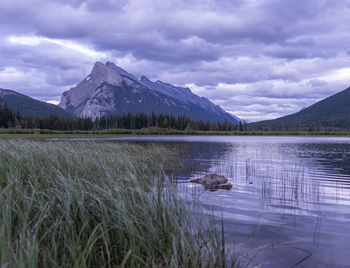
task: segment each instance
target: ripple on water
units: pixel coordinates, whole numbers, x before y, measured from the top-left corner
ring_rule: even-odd
[[[227,244],[244,245],[244,254],[248,254],[260,246],[273,245],[255,260],[266,267],[290,267],[306,256],[309,251],[313,256],[304,261],[300,267],[349,267],[350,259],[350,138],[334,137],[244,137],[186,136],[184,137],[141,137],[112,139],[117,141],[158,142],[181,145],[187,148],[187,158],[193,170],[179,178],[178,188],[181,195],[189,202],[200,202],[204,210],[215,215],[220,225],[223,219]],[[209,172],[225,175],[233,186],[232,191],[218,190],[214,192],[204,191],[203,186],[190,183],[181,183]],[[287,241],[294,243],[282,247],[274,246]],[[253,234],[253,238],[246,242],[247,238]]]

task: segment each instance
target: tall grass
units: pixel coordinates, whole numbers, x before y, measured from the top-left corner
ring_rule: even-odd
[[[216,267],[225,265],[224,243],[213,222],[201,216],[192,215],[187,206],[178,196],[175,189],[164,175],[164,171],[179,168],[179,160],[176,154],[163,147],[155,146],[144,147],[136,145],[98,142],[94,143],[82,142],[53,142],[18,140],[4,141],[0,142],[0,267],[131,267]]]

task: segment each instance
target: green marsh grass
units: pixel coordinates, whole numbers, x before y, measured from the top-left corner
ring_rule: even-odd
[[[21,138],[82,138],[114,137],[125,136],[155,136],[159,135],[174,136],[183,136],[190,135],[207,136],[205,135],[214,136],[325,136],[346,137],[350,136],[350,131],[283,131],[261,130],[235,131],[218,131],[180,130],[161,128],[126,129],[106,129],[83,131],[85,130],[65,130],[67,131],[44,129],[33,129],[11,128],[5,129],[0,127],[0,139]]]
[[[23,140],[0,140],[0,267],[219,267],[225,264],[225,244],[213,221],[208,217],[192,214],[186,204],[179,198],[175,188],[167,177],[172,171],[183,167],[177,153],[161,146],[141,146],[124,143],[94,142],[33,141]]]

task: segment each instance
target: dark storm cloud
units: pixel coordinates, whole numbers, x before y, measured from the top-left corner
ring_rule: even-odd
[[[246,1],[246,5],[240,3],[236,5],[232,4],[229,9],[212,12],[212,7],[221,3],[219,2],[209,1],[202,7],[198,5],[186,5],[186,2],[178,1],[152,1],[148,3],[144,1],[121,2],[117,1],[76,1],[71,4],[67,1],[62,3],[61,1],[32,1],[31,9],[22,3],[15,3],[5,0],[4,4],[2,20],[11,21],[16,24],[25,26],[38,34],[53,38],[86,38],[98,48],[120,50],[132,53],[139,57],[154,60],[174,60],[183,61],[186,56],[193,54],[192,43],[184,41],[195,37],[202,42],[197,48],[204,46],[205,51],[187,59],[194,60],[213,58],[218,58],[222,55],[215,49],[209,48],[216,44],[229,45],[221,48],[229,52],[232,42],[236,43],[246,39],[263,44],[288,43],[288,38],[292,38],[302,33],[308,32],[308,28],[300,30],[300,24],[309,24],[313,28],[320,23],[310,23],[311,18],[319,17],[328,13],[323,11],[322,7],[327,6],[327,2],[311,1],[307,4],[296,1],[259,1],[254,5],[254,1]],[[326,27],[331,27],[324,16]]]
[[[350,44],[350,32],[347,24],[350,13],[349,1],[317,0],[300,1],[280,0],[206,0],[202,1],[188,0],[155,0],[151,1],[137,0],[30,0],[24,1],[0,0],[0,87],[8,87],[45,100],[58,100],[60,93],[84,78],[96,60],[111,60],[137,75],[145,74],[152,79],[158,79],[181,85],[190,85],[196,93],[209,97],[228,110],[254,120],[281,115],[297,110],[346,87],[350,82],[348,77],[350,62],[349,50]]]

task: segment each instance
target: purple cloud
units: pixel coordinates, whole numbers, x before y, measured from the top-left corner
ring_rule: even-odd
[[[207,97],[239,116],[253,120],[266,119],[291,113],[345,88],[350,84],[349,58],[350,32],[347,26],[350,13],[349,1],[311,0],[306,2],[283,0],[244,1],[240,0],[209,0],[200,2],[192,0],[158,0],[147,2],[140,0],[51,0],[33,0],[23,1],[1,0],[0,8],[0,87],[13,89],[43,100],[59,100],[60,94],[84,78],[89,72],[95,61],[114,61],[126,70],[139,76],[143,74],[154,80],[161,80],[180,85],[191,85],[194,92]]]

